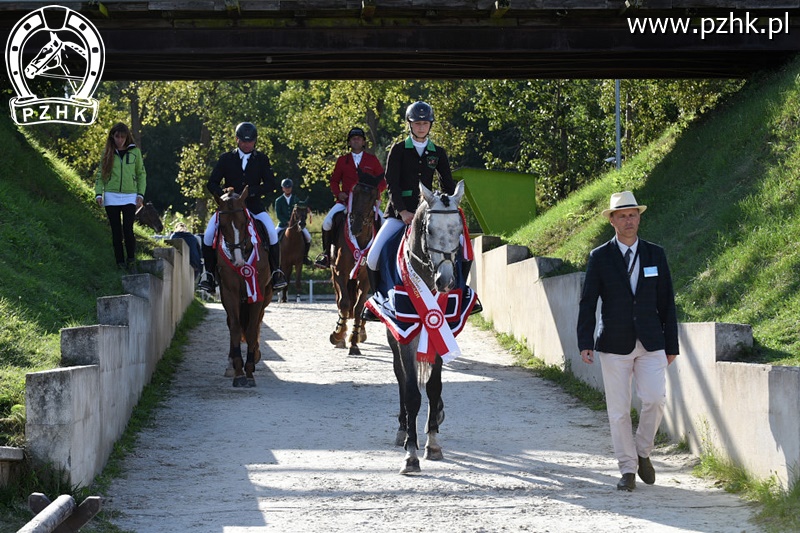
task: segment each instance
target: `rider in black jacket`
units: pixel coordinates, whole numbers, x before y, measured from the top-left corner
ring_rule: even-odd
[[[246,205],[252,216],[263,224],[268,236],[268,254],[272,277],[273,289],[280,289],[287,285],[286,279],[280,268],[280,254],[277,231],[272,220],[265,209],[262,198],[266,192],[277,192],[277,185],[268,156],[262,152],[255,150],[257,135],[256,127],[252,123],[244,122],[238,125],[236,129],[237,149],[221,154],[206,187],[214,196],[222,196],[224,188],[233,187],[235,192],[241,193],[246,185],[249,189]],[[203,239],[203,255],[206,266],[207,277],[200,282],[200,287],[209,292],[215,292],[216,253],[212,247],[216,226],[216,217],[211,217]]]

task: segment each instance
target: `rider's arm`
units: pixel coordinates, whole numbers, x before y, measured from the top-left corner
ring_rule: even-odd
[[[437,151],[441,150],[441,154],[436,168],[440,178],[440,185],[444,193],[451,195],[455,192],[455,188],[456,184],[453,178],[448,158],[445,150],[437,146]]]
[[[215,166],[207,183],[206,187],[213,196],[222,196],[224,193],[221,184],[224,177],[224,171],[225,159],[227,158],[227,154],[222,154]]]
[[[385,178],[387,185],[391,202],[394,209],[397,214],[406,209],[402,193],[401,177],[403,165],[403,160],[406,151],[404,147],[404,143],[400,142],[395,144],[391,149],[386,162]]]

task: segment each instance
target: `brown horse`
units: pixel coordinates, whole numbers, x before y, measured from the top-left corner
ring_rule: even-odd
[[[138,208],[135,213],[135,221],[154,230],[157,234],[161,234],[163,231],[163,223],[157,211],[151,202],[147,202],[147,203]]]
[[[298,202],[293,208],[288,225],[284,231],[280,242],[281,268],[287,280],[291,280],[293,269],[295,277],[296,301],[300,301],[302,269],[305,256],[305,241],[303,233],[306,223],[308,208],[306,202]],[[283,303],[287,302],[288,284],[280,292],[279,301]]]
[[[333,259],[331,263],[331,275],[336,297],[338,312],[338,319],[336,327],[330,337],[330,342],[338,348],[344,348],[347,329],[347,319],[353,318],[353,328],[349,337],[350,355],[361,355],[357,343],[366,341],[366,334],[361,316],[370,288],[366,265],[366,254],[376,232],[376,220],[374,207],[379,195],[377,184],[371,184],[373,180],[363,179],[355,185],[350,193],[349,209],[345,213],[345,219],[338,215],[339,223],[335,222]]]
[[[255,387],[253,373],[260,358],[260,331],[265,309],[272,297],[271,273],[266,248],[260,241],[254,220],[244,205],[249,192],[247,185],[239,196],[231,188],[221,197],[215,195],[215,200],[218,205],[218,232],[214,243],[217,253],[221,300],[226,311],[230,337],[229,360],[233,369],[233,387]],[[243,361],[241,349],[241,341],[247,342],[247,361]]]

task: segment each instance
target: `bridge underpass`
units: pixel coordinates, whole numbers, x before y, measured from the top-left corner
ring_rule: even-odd
[[[430,79],[489,78],[646,78],[745,77],[758,70],[778,66],[800,50],[800,0],[398,0],[121,0],[45,2],[11,1],[0,3],[0,37],[5,42],[14,25],[31,10],[58,3],[88,17],[99,30],[106,48],[104,80],[253,79]],[[630,29],[631,20],[645,21],[657,17],[668,24],[690,24],[675,30],[636,32]]]

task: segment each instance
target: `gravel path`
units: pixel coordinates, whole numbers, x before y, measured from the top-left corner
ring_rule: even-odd
[[[336,320],[335,306],[330,303],[270,304],[262,332],[263,361],[258,366],[255,389],[234,389],[224,374],[227,335],[224,312],[219,304],[209,304],[210,314],[185,347],[186,358],[154,426],[141,432],[135,452],[125,461],[126,476],[112,483],[105,506],[117,513],[116,525],[134,532],[381,532],[433,531],[438,532],[664,532],[687,531],[733,533],[761,531],[750,523],[753,507],[691,475],[692,456],[656,450],[652,459],[658,475],[655,486],[640,484],[632,494],[616,491],[617,472],[605,412],[591,412],[553,385],[511,365],[512,357],[500,348],[492,334],[468,326],[458,339],[463,355],[444,369],[444,396],[446,416],[440,437],[446,460],[438,462],[422,461],[422,475],[400,476],[404,450],[393,445],[396,429],[397,391],[384,327],[368,323],[368,339],[358,357],[333,348],[327,340]]]

